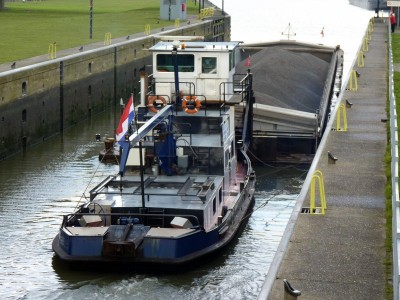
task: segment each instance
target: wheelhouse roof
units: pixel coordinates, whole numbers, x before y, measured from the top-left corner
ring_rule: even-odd
[[[183,41],[179,42],[179,46],[178,51],[183,52],[183,51],[188,52],[226,52],[231,51],[239,46],[239,42],[187,42]],[[155,45],[149,49],[152,52],[170,52],[173,50],[173,46],[177,42],[160,42]]]

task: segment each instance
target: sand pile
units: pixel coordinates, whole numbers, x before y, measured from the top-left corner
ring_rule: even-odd
[[[294,52],[277,47],[268,47],[250,56],[251,65],[250,70],[254,74],[253,81],[253,87],[256,98],[256,103],[260,103],[314,113],[319,107],[327,74],[329,67],[329,63],[309,53],[300,53]],[[243,61],[236,66],[236,73],[245,73],[248,68]]]

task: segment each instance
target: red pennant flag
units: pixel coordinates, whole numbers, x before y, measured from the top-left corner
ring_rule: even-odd
[[[324,36],[324,28],[322,28],[321,33],[320,33],[323,38]]]

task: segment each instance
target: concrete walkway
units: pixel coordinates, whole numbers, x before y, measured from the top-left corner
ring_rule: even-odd
[[[387,38],[388,30],[387,23],[375,23],[368,49],[365,53],[365,68],[353,67],[361,74],[358,80],[358,91],[345,90],[342,102],[350,101],[353,106],[347,108],[348,131],[330,131],[321,148],[312,167],[323,172],[328,210],[325,216],[300,213],[302,207],[310,206],[308,195],[291,218],[293,234],[286,237],[288,245],[282,256],[282,264],[277,263],[277,273],[267,275],[273,276],[268,299],[284,299],[283,279],[287,279],[293,287],[302,292],[298,299],[332,300],[345,299],[385,299],[385,250],[384,245],[386,233],[385,204],[385,165],[384,158],[387,139],[386,123],[387,71]],[[265,284],[259,299],[265,299],[269,288]],[[328,150],[337,158],[336,163],[329,163]],[[335,120],[331,125],[336,128]]]

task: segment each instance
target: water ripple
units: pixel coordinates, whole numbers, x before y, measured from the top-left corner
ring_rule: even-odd
[[[175,300],[188,299],[255,299],[263,283],[265,276],[285,227],[285,221],[289,218],[296,194],[299,190],[299,182],[291,179],[297,177],[300,172],[280,173],[275,170],[273,179],[266,176],[258,181],[255,207],[263,207],[253,212],[242,232],[221,256],[184,274],[176,274],[157,277],[124,273],[122,274],[71,270],[58,265],[51,248],[51,243],[59,228],[63,214],[72,212],[81,199],[82,192],[91,188],[107,174],[117,172],[117,166],[98,164],[98,153],[103,145],[90,141],[101,127],[103,132],[110,130],[110,115],[106,113],[87,124],[82,124],[79,129],[69,131],[62,137],[56,137],[43,144],[30,149],[28,153],[17,155],[8,160],[1,162],[0,183],[0,229],[2,233],[2,242],[0,246],[0,293],[3,299],[103,299],[165,299],[167,295]]]

